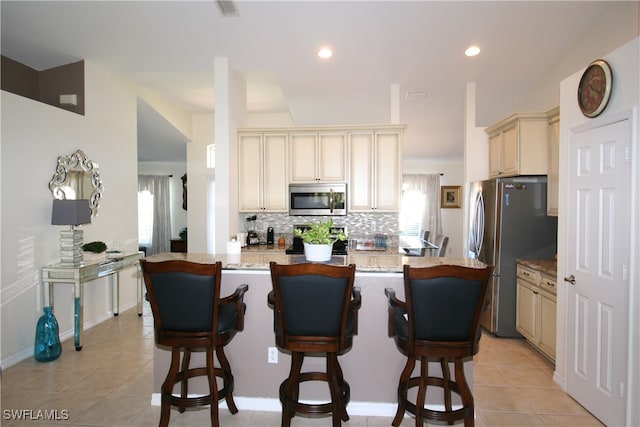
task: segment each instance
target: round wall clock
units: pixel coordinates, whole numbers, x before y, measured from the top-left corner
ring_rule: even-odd
[[[578,104],[581,111],[586,117],[592,118],[601,114],[607,106],[611,95],[613,80],[612,70],[609,64],[605,60],[599,59],[594,61],[587,67],[580,80],[577,94]]]

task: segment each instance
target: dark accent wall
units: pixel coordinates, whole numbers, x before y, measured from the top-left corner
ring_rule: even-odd
[[[26,97],[31,99],[38,100],[38,71],[11,59],[1,55],[1,88],[6,91]]]
[[[1,56],[1,89],[3,90],[79,114],[84,115],[85,106],[84,93],[84,60],[41,71],[36,70],[7,57]],[[77,95],[77,105],[61,105],[59,96],[71,94]]]

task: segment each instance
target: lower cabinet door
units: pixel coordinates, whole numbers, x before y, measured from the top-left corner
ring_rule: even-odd
[[[539,295],[540,301],[540,324],[539,345],[540,349],[552,359],[555,360],[556,346],[556,297],[548,292],[540,291]]]
[[[537,295],[532,287],[526,282],[522,280],[517,280],[517,305],[516,330],[520,333],[527,339],[535,343],[536,319],[536,301]]]

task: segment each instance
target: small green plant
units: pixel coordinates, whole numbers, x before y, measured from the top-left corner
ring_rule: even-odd
[[[320,221],[315,223],[310,224],[310,228],[305,230],[297,229],[294,230],[294,236],[302,238],[303,242],[311,244],[318,244],[333,245],[334,242],[338,240],[343,241],[347,239],[346,234],[340,230],[333,229],[333,220],[331,219],[325,222]]]
[[[82,246],[83,251],[95,253],[101,253],[107,250],[107,245],[103,242],[99,241],[95,241],[93,242],[87,243]]]

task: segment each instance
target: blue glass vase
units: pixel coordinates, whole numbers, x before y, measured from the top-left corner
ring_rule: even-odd
[[[59,329],[57,321],[52,312],[52,307],[47,306],[43,308],[44,313],[38,320],[36,331],[34,349],[34,356],[37,361],[44,362],[49,362],[58,358],[61,354],[62,350],[59,335]]]

